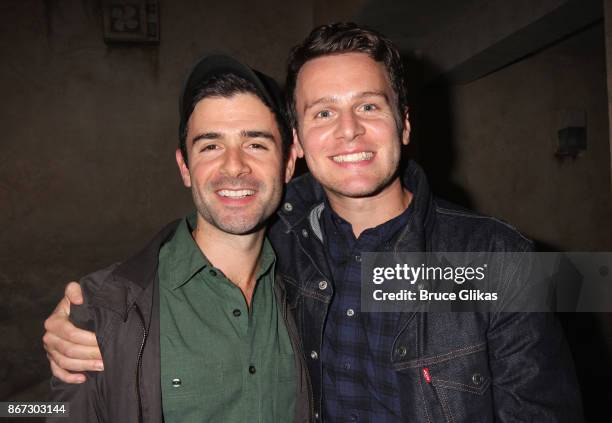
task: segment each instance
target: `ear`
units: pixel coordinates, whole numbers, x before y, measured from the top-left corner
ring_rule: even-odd
[[[290,150],[287,159],[285,170],[285,183],[288,183],[291,179],[294,173],[295,169],[295,165],[298,155],[296,144],[295,140],[290,147]]]
[[[409,144],[410,140],[410,131],[411,129],[409,119],[409,114],[408,109],[407,107],[404,116],[404,128],[402,132],[402,144],[407,145]]]
[[[183,156],[181,151],[178,147],[175,152],[175,156],[178,167],[185,187],[191,187],[191,175]]]
[[[302,158],[304,157],[304,152],[296,129],[294,127],[293,132],[293,143],[292,145],[296,150],[297,157]]]

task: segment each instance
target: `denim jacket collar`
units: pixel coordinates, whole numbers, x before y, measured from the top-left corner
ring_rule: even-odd
[[[430,191],[429,185],[423,170],[415,161],[411,160],[406,163],[403,173],[402,181],[405,187],[413,193],[413,197],[410,207],[414,208],[411,218],[406,226],[394,239],[388,249],[398,251],[423,251],[427,249],[426,242],[427,236],[432,230],[435,218],[433,197]],[[283,203],[278,214],[280,218],[284,223],[287,232],[295,231],[302,228],[306,225],[322,243],[323,237],[320,221],[321,214],[325,205],[325,194],[321,185],[313,178],[311,174],[307,173],[295,179],[288,185]]]

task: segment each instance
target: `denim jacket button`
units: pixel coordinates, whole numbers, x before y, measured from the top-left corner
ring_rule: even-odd
[[[308,237],[308,231],[305,229],[304,228],[301,232],[302,236],[306,238]]]
[[[324,290],[326,289],[328,284],[327,285],[327,281],[324,280],[319,282],[318,286],[320,290]]]
[[[283,210],[286,212],[291,212],[293,209],[293,207],[291,203],[289,202],[287,202],[283,204]]]
[[[396,348],[396,354],[401,358],[405,357],[407,353],[407,348],[404,346],[400,346]]]
[[[472,376],[472,380],[473,384],[477,385],[477,386],[482,384],[483,380],[483,376],[479,373],[474,373]]]
[[[319,359],[318,358],[318,354],[315,350],[311,351],[310,355],[313,360]]]

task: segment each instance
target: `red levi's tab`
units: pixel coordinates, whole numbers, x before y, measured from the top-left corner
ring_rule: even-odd
[[[424,380],[425,378],[426,383],[431,383],[431,377],[428,367],[427,369],[426,367],[422,369]]]

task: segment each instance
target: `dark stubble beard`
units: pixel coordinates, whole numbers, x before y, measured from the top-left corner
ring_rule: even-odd
[[[258,231],[264,227],[269,217],[272,215],[279,205],[282,193],[282,184],[280,181],[269,186],[256,179],[248,177],[244,178],[236,178],[220,177],[208,183],[204,192],[213,193],[222,188],[235,190],[244,189],[255,190],[258,196],[265,196],[269,190],[272,190],[272,195],[268,201],[262,202],[261,198],[256,198],[258,205],[259,215],[252,213],[244,216],[232,217],[231,222],[223,221],[223,217],[216,214],[213,210],[200,195],[198,189],[194,186],[192,189],[192,196],[199,215],[208,223],[223,232],[234,235],[247,235]]]

